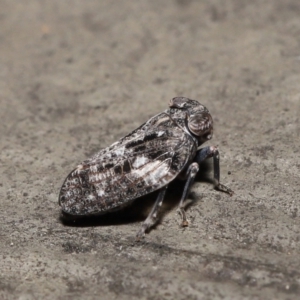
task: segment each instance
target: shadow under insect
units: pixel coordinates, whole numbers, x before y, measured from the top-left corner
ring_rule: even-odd
[[[60,220],[65,226],[80,227],[105,226],[119,225],[145,221],[155,202],[159,191],[157,191],[138,198],[128,205],[115,211],[99,214],[83,216],[76,216],[61,212]],[[179,204],[183,191],[185,183],[185,180],[176,179],[170,183],[162,206],[159,213],[159,221],[170,211],[174,210]],[[200,169],[195,179],[195,182],[200,182],[213,183],[211,171],[211,159],[200,163]],[[197,201],[200,197],[195,197],[193,191],[189,196],[192,201],[187,202],[186,209]],[[157,222],[158,225],[160,221]]]

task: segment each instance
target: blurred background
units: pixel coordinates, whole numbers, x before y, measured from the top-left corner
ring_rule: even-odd
[[[1,167],[0,196],[0,298],[7,299],[185,299],[298,299],[300,291],[299,252],[299,199],[300,31],[300,2],[296,0],[214,0],[118,1],[112,0],[18,1],[0,0],[0,163]],[[191,226],[186,229],[179,228],[180,218],[174,209],[164,214],[161,224],[149,233],[143,243],[135,245],[132,238],[140,225],[139,221],[97,226],[67,227],[59,220],[60,210],[57,201],[59,190],[64,178],[79,162],[133,130],[154,115],[167,108],[169,99],[177,96],[185,96],[197,100],[209,109],[214,119],[214,137],[211,143],[219,146],[221,157],[221,179],[235,191],[233,198],[216,192],[209,182],[195,183],[191,197],[198,200],[187,210]]]

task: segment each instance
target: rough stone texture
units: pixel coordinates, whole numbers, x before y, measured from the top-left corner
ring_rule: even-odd
[[[0,157],[1,171],[0,194],[0,299],[266,299],[299,299],[300,292],[299,163],[300,69],[300,2],[296,0],[228,0],[104,1],[80,0],[22,1],[0,0]],[[198,100],[210,109],[215,123],[215,134],[211,143],[220,147],[222,181],[235,191],[233,198],[215,191],[206,176],[211,176],[210,165],[204,166],[206,175],[195,183],[190,198],[195,200],[188,210],[190,227],[182,230],[176,210],[182,187],[182,183],[175,183],[169,190],[161,224],[151,231],[143,242],[135,244],[133,238],[156,196],[144,197],[127,210],[99,218],[73,222],[61,222],[57,198],[62,181],[77,163],[131,131],[153,115],[165,109],[170,97],[185,96]]]

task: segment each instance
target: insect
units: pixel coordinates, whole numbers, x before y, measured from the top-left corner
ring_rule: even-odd
[[[129,204],[137,198],[155,191],[159,191],[155,204],[137,234],[137,239],[142,238],[145,234],[158,220],[158,211],[163,202],[168,185],[177,177],[186,181],[178,208],[182,219],[182,226],[187,226],[188,222],[184,208],[189,190],[199,169],[199,163],[213,156],[215,188],[232,195],[234,191],[220,183],[219,151],[217,147],[209,146],[199,149],[200,145],[213,137],[213,121],[208,109],[197,101],[182,97],[176,97],[170,100],[169,109],[152,117],[145,123],[128,135],[79,164],[67,177],[62,185],[59,197],[59,204],[64,212],[71,215],[90,215],[107,213],[121,208]]]

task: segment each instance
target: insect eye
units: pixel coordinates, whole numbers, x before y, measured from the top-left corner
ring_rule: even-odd
[[[202,114],[191,115],[188,121],[188,127],[190,131],[194,134],[198,136],[203,136],[204,134],[208,134],[207,137],[211,136],[211,132],[213,128],[213,123],[210,114],[206,113],[200,113]]]

